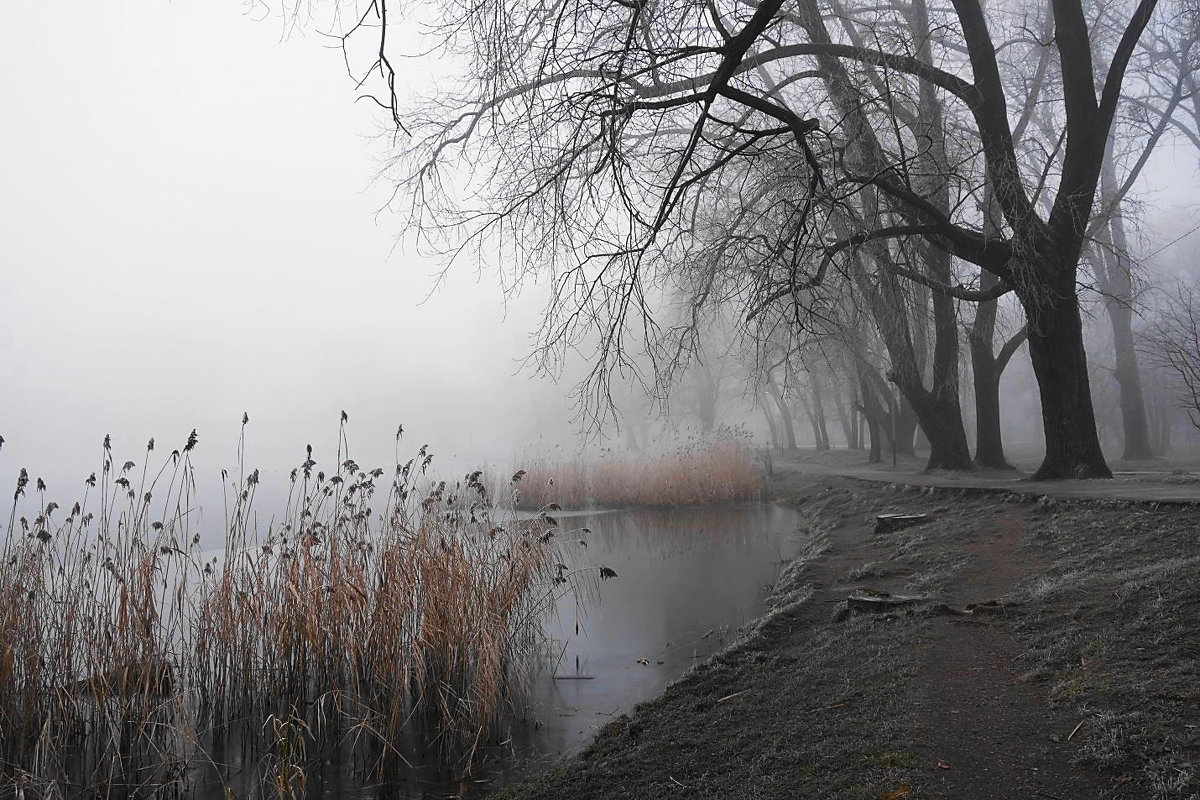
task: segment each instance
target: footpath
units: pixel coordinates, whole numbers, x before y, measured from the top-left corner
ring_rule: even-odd
[[[899,467],[826,464],[792,459],[782,459],[775,462],[774,467],[809,476],[838,476],[867,481],[908,486],[979,490],[1051,497],[1072,500],[1119,500],[1137,502],[1200,504],[1200,476],[1185,474],[1176,475],[1164,470],[1115,471],[1112,480],[1031,481],[1014,472],[981,471],[977,473],[937,472],[929,473],[916,472],[909,466]]]
[[[1036,483],[1004,475],[934,475],[880,468],[775,460],[770,490],[774,499],[801,512],[803,554],[786,567],[771,599],[772,611],[744,632],[741,642],[691,670],[658,697],[604,727],[586,750],[546,774],[500,793],[508,798],[598,800],[613,798],[792,798],[880,800],[1135,800],[1189,800],[1200,796],[1200,645],[1193,624],[1200,612],[1200,524],[1196,512],[1200,488],[1187,473],[1125,474],[1112,481]],[[921,523],[898,530],[879,530],[879,515],[922,515]]]

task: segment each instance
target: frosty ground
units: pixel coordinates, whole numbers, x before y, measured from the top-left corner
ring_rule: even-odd
[[[738,644],[690,671],[658,698],[605,726],[584,753],[542,776],[501,793],[506,798],[578,797],[919,798],[1186,798],[1200,796],[1200,642],[1194,622],[1200,612],[1200,526],[1193,503],[1152,500],[1057,499],[999,486],[915,486],[818,473],[803,463],[776,460],[770,487],[775,500],[802,511],[807,532],[806,551],[787,567],[772,597],[772,611],[749,630]],[[930,521],[898,531],[875,534],[875,516],[887,512],[928,513]],[[847,608],[847,597],[921,598],[874,614]],[[1191,489],[1188,471],[1177,469],[1170,482]]]

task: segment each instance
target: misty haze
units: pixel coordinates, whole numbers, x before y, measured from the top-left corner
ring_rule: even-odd
[[[1193,0],[900,1],[786,0],[404,3],[397,0],[26,4],[7,13],[0,52],[1,345],[0,466],[12,493],[0,562],[0,797],[331,797],[1192,798],[1200,796],[1200,659],[1194,619],[1200,604],[1200,269],[1200,6]]]

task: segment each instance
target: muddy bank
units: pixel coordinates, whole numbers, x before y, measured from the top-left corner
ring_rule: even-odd
[[[772,484],[775,498],[802,511],[812,534],[805,552],[789,566],[773,597],[773,609],[734,646],[693,669],[656,698],[604,727],[587,750],[547,774],[496,795],[507,798],[711,797],[820,798],[1191,797],[1200,790],[1196,773],[1200,644],[1192,632],[1200,597],[1194,582],[1200,551],[1193,509],[1118,503],[1036,501],[997,493],[896,488],[782,471]],[[873,533],[876,514],[895,511],[928,513],[931,521],[891,533]],[[902,595],[921,599],[873,614],[846,609],[847,596],[887,598]]]

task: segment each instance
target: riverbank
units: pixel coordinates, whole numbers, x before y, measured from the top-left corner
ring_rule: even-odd
[[[1099,501],[1055,501],[988,491],[872,484],[842,477],[805,475],[786,467],[777,469],[771,487],[776,500],[801,510],[810,534],[805,553],[788,567],[773,597],[773,610],[734,646],[686,674],[659,697],[604,727],[584,753],[551,772],[498,795],[507,798],[713,797],[916,798],[1187,798],[1200,791],[1195,762],[1200,751],[1200,643],[1193,633],[1200,597],[1194,578],[1200,559],[1194,507]],[[848,610],[847,596],[893,598],[902,594],[924,599],[881,614]],[[874,533],[875,515],[889,512],[926,513],[932,520],[892,533]]]

